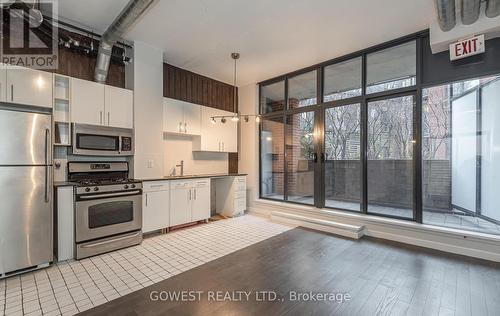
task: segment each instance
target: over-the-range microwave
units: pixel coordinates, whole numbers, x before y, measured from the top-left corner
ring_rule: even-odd
[[[133,155],[134,147],[133,130],[131,129],[81,124],[74,123],[72,131],[72,145],[71,150],[73,155],[98,156],[129,156]]]

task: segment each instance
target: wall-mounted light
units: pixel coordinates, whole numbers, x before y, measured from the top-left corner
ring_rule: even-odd
[[[224,123],[222,124],[226,123],[226,118],[224,117],[221,118],[221,123]]]

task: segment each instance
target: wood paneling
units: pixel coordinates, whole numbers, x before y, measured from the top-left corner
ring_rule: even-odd
[[[46,70],[46,71],[69,76],[90,81],[94,81],[94,73],[97,57],[95,52],[91,54],[85,53],[81,50],[67,48],[63,46],[58,46],[58,67],[54,70]],[[123,63],[117,63],[112,61],[110,64],[107,80],[108,85],[125,88],[125,67]],[[78,33],[71,32],[65,29],[60,28],[57,30],[59,37],[65,38],[69,37],[80,42],[82,46],[89,47],[92,40],[94,43],[94,47],[98,47],[99,41]],[[52,39],[39,29],[31,29],[43,42],[50,43]],[[122,55],[123,49],[115,46],[113,49],[113,54]],[[5,32],[2,35],[2,40],[5,43],[9,41],[10,33]],[[4,23],[1,28],[4,30],[9,30],[8,25]],[[30,52],[37,53],[37,48],[30,48]],[[0,14],[4,15],[6,11],[0,11]],[[28,47],[28,41],[23,46]],[[16,52],[12,50],[14,54]]]
[[[163,83],[164,89],[164,97],[175,99],[233,112],[237,111],[237,101],[236,104],[236,109],[234,109],[234,99],[235,95],[233,86],[189,71],[164,63],[164,79]],[[236,90],[236,101],[237,99],[237,88]]]
[[[238,153],[228,153],[228,173],[237,173],[239,172],[238,167]]]
[[[56,73],[73,77],[85,80],[94,81],[94,73],[97,56],[87,54],[60,46],[58,51],[59,55],[59,64]],[[106,84],[122,88],[125,87],[125,65],[111,62],[108,73]],[[69,36],[84,43],[90,43],[91,39],[80,34],[69,32],[70,31],[60,29],[59,32]],[[121,48],[115,47],[113,49],[115,53],[121,53]],[[98,47],[99,43],[98,41],[94,40],[95,47]]]
[[[163,69],[163,84],[164,90],[163,95],[166,97],[192,103],[232,112],[238,112],[238,106],[237,101],[238,95],[238,91],[236,88],[236,108],[234,108],[234,104],[235,90],[233,86],[168,64],[164,62]],[[228,153],[228,172],[233,173],[238,173],[238,153]]]

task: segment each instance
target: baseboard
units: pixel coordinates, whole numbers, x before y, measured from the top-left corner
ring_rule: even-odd
[[[410,244],[466,256],[500,262],[500,236],[478,233],[428,225],[407,221],[329,209],[325,210],[307,206],[264,200],[257,200],[248,211],[251,214],[272,219],[274,212],[289,214],[286,221],[296,225],[324,231],[325,227],[317,221],[326,221],[362,227],[364,235]],[[309,219],[304,222],[303,218]],[[292,217],[299,216],[299,218]]]

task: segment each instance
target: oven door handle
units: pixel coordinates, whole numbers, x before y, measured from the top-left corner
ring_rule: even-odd
[[[98,198],[111,197],[119,197],[135,195],[140,193],[142,191],[138,190],[134,190],[136,191],[131,191],[124,193],[114,193],[102,194],[84,195],[77,197],[80,199],[85,200]]]
[[[111,243],[123,240],[137,237],[141,232],[140,231],[132,235],[124,236],[116,238],[109,240],[98,242],[95,243],[82,245],[81,248],[91,248],[100,246]]]

